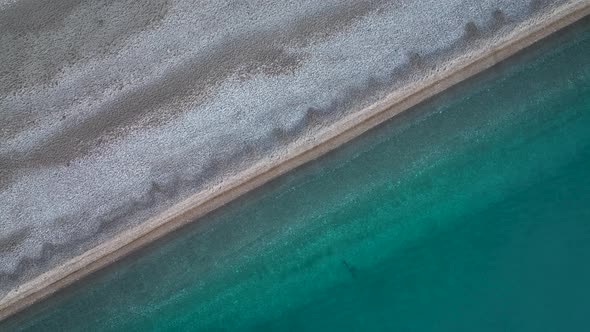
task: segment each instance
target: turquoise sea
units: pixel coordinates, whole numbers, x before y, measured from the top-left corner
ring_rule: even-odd
[[[0,324],[0,331],[144,331],[149,330],[322,331],[590,331],[590,21],[589,17],[488,71],[412,109],[332,153],[293,172],[252,193],[18,315]]]

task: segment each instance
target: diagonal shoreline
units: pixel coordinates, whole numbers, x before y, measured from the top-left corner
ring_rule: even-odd
[[[60,266],[45,273],[13,290],[0,300],[0,321],[82,278],[106,266],[149,243],[202,216],[240,196],[291,170],[332,150],[407,109],[488,68],[552,33],[590,14],[590,5],[582,0],[559,7],[543,16],[529,19],[505,37],[456,60],[444,71],[425,80],[400,89],[373,105],[343,118],[332,125],[316,133],[314,137],[305,138],[286,147],[284,155],[272,160],[263,160],[247,170],[206,191],[198,193],[140,225],[124,232]]]

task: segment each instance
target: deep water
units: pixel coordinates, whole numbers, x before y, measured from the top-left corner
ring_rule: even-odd
[[[75,331],[106,330],[177,330],[328,331],[581,331],[590,329],[590,24],[587,18],[498,66],[407,112],[332,153],[281,178],[109,268],[14,317],[0,325],[1,330]]]

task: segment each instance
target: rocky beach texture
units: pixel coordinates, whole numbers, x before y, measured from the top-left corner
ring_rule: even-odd
[[[209,188],[251,167],[258,161],[280,157],[289,143],[313,139],[316,132],[342,117],[360,111],[386,95],[447,68],[455,58],[481,48],[561,6],[581,1],[552,0],[340,1],[219,1],[155,0],[139,1],[20,0],[0,2],[0,296],[165,210],[193,194]]]

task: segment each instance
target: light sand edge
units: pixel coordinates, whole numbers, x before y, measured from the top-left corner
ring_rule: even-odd
[[[397,91],[371,106],[345,117],[336,123],[318,132],[313,139],[303,139],[286,147],[289,152],[271,161],[262,160],[247,170],[206,191],[195,194],[159,215],[131,229],[45,273],[13,290],[0,300],[0,321],[51,295],[55,292],[137,250],[143,246],[216,209],[281,175],[334,149],[398,114],[417,104],[494,65],[536,42],[590,14],[590,3],[578,1],[560,7],[533,24],[527,25],[528,20],[506,37],[460,61],[426,82],[421,82]]]

